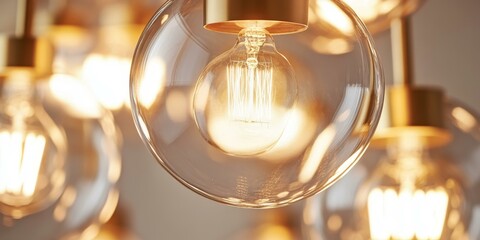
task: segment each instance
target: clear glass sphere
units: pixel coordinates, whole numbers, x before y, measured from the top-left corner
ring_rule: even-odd
[[[477,210],[480,206],[477,188],[479,183],[478,172],[478,155],[480,148],[480,125],[478,116],[466,107],[453,100],[448,100],[445,104],[445,120],[452,139],[446,146],[431,149],[394,146],[388,150],[370,149],[364,154],[364,159],[333,187],[306,202],[303,214],[304,220],[304,239],[464,239],[478,239],[480,233],[475,226],[480,217]],[[411,142],[415,139],[408,139],[410,146],[420,146]]]
[[[312,0],[310,3],[310,12],[309,21],[312,34],[306,36],[307,43],[313,47],[316,51],[331,54],[341,54],[350,51],[354,46],[351,42],[354,35],[354,31],[355,26],[349,21],[349,17],[339,9],[334,0]],[[388,29],[392,20],[396,18],[409,15],[419,8],[424,0],[344,0],[343,2],[354,10],[360,18],[365,24],[372,35]]]
[[[115,209],[118,199],[118,191],[116,186],[120,173],[121,167],[119,147],[119,137],[111,115],[107,112],[101,112],[99,105],[88,105],[90,110],[99,110],[86,112],[75,103],[93,104],[87,95],[80,94],[87,87],[81,88],[77,85],[69,85],[69,78],[64,78],[62,88],[52,86],[52,79],[46,84],[40,81],[37,87],[40,102],[55,124],[62,128],[65,141],[65,157],[62,175],[64,179],[62,187],[57,197],[48,205],[40,211],[17,218],[0,212],[1,222],[0,226],[0,239],[29,239],[33,236],[37,239],[90,239],[97,234],[100,225],[108,220]],[[70,101],[64,101],[58,96],[69,96]]]
[[[258,208],[265,208],[286,205],[317,193],[337,180],[352,166],[362,154],[376,126],[383,97],[383,77],[380,65],[368,32],[359,19],[339,1],[334,1],[350,18],[355,27],[355,50],[340,57],[320,54],[300,43],[305,32],[271,37],[264,29],[244,29],[239,36],[209,31],[203,27],[203,1],[170,0],[157,12],[144,31],[139,41],[132,65],[130,88],[133,114],[139,133],[160,164],[179,181],[194,191],[213,200],[236,206]]]

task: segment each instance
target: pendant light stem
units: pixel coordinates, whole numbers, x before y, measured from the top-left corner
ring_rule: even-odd
[[[18,37],[33,37],[33,22],[35,7],[35,0],[18,0],[17,3],[17,16],[16,22],[17,20],[15,31],[15,36]]]
[[[409,86],[413,84],[412,71],[413,73],[411,54],[411,40],[409,34],[410,28],[410,24],[408,18],[402,17],[393,20],[391,24],[391,36],[392,46],[393,68],[393,81],[394,85],[402,85]]]

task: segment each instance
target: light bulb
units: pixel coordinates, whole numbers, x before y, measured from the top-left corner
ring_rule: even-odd
[[[383,93],[379,63],[369,37],[358,18],[353,18],[359,51],[354,51],[342,58],[335,59],[312,51],[301,44],[301,37],[307,27],[309,0],[277,0],[273,1],[245,0],[174,0],[166,3],[152,19],[140,38],[132,62],[130,88],[132,112],[137,129],[144,142],[161,165],[178,180],[194,191],[210,199],[235,206],[250,208],[270,208],[286,205],[312,195],[325,188],[353,165],[366,147],[376,125]],[[350,12],[338,1],[339,6],[347,15],[352,16]]]
[[[48,207],[58,198],[63,189],[65,181],[64,162],[66,147],[63,132],[55,124],[41,106],[34,101],[33,74],[31,70],[18,68],[8,71],[2,94],[2,104],[0,116],[0,210],[3,214],[16,218],[20,218]]]
[[[422,240],[463,239],[468,222],[470,202],[467,198],[465,182],[455,166],[437,155],[438,153],[422,139],[417,136],[409,136],[389,143],[386,149],[386,154],[377,161],[358,165],[343,179],[318,197],[307,202],[304,211],[305,239],[330,239],[345,240],[354,239],[365,240],[369,239],[378,240]],[[378,153],[374,154],[371,150],[367,157],[375,157]],[[371,171],[366,170],[369,164],[374,164]]]
[[[428,153],[420,145],[409,140],[408,144],[400,144],[404,146],[392,146],[386,163],[381,165],[368,181],[377,181],[378,185],[372,188],[367,187],[367,209],[370,237],[372,239],[442,239],[442,234],[449,214],[459,210],[458,207],[449,206],[452,197],[463,202],[464,196],[448,189],[455,185],[453,179],[444,179],[437,164],[429,162]]]
[[[244,28],[239,34],[237,44],[230,50],[213,59],[205,68],[200,75],[195,88],[193,100],[193,106],[196,123],[202,135],[209,143],[227,153],[234,155],[254,155],[264,152],[272,147],[277,143],[285,129],[297,97],[297,84],[292,66],[284,56],[276,50],[272,37],[267,30],[257,27]]]

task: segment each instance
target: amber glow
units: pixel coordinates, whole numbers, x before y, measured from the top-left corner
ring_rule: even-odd
[[[379,16],[390,13],[389,12],[401,3],[399,0],[390,0],[386,1],[380,0],[344,0],[343,2],[352,8],[355,12],[363,21],[368,22],[376,20]],[[332,26],[339,30],[343,33],[349,35],[353,33],[353,24],[346,14],[341,11],[332,1],[317,0],[315,3],[315,8],[314,10],[319,17],[323,20],[328,22]],[[312,21],[317,21],[317,19],[313,19]]]
[[[0,201],[10,205],[24,205],[30,203],[35,192],[44,152],[46,141],[44,136],[36,133],[30,132],[25,133],[17,131],[13,132],[3,131],[0,134]]]
[[[455,121],[459,128],[466,132],[472,131],[472,129],[476,126],[477,122],[475,117],[473,115],[463,108],[459,107],[455,107],[452,111],[452,116],[454,117]]]
[[[279,125],[272,125],[268,127],[261,123],[254,123],[239,121],[233,121],[227,116],[219,116],[208,123],[210,124],[211,136],[219,146],[219,147],[227,152],[254,152],[266,142],[271,142],[273,143],[278,141],[276,134],[268,134],[268,132],[275,133],[284,131],[283,126]],[[273,106],[272,115],[279,115],[282,110],[275,106]],[[252,138],[251,135],[257,132],[266,132],[266,134],[261,135],[256,138]]]
[[[262,226],[259,230],[257,240],[290,240],[294,239],[294,237],[290,229],[285,226],[281,225],[275,225],[271,224],[271,225]]]
[[[440,239],[443,230],[449,197],[444,189],[440,188],[425,191],[420,189],[412,190],[402,190],[399,192],[390,188],[385,189],[375,188],[368,194],[368,211],[370,226],[370,232],[372,239],[416,239],[427,240]]]
[[[112,55],[90,54],[85,60],[82,71],[82,78],[92,90],[93,93],[102,106],[111,110],[118,110],[124,106],[130,107],[129,84],[131,59]],[[159,60],[153,60],[147,64],[144,75],[142,76],[138,92],[139,100],[141,105],[147,108],[151,106],[162,92],[165,85],[166,73],[165,63]]]
[[[282,135],[274,147],[259,156],[260,158],[269,160],[270,161],[279,162],[285,160],[290,159],[301,154],[310,141],[315,137],[315,129],[314,127],[316,119],[309,114],[307,110],[298,106],[292,110],[291,115]]]
[[[166,83],[166,65],[162,60],[158,59],[153,59],[146,64],[145,72],[140,81],[139,86],[138,94],[139,100],[141,105],[146,108],[150,108],[156,100],[160,98],[164,91]]]
[[[399,144],[390,146],[389,155],[394,164],[390,170],[385,170],[385,176],[396,181],[393,185],[381,185],[369,191],[367,201],[368,215],[370,227],[370,234],[373,239],[437,240],[441,238],[443,231],[448,208],[449,198],[454,197],[447,194],[447,185],[441,180],[437,178],[439,173],[431,172],[429,178],[436,181],[436,187],[432,187],[422,186],[423,182],[428,182],[429,180],[425,178],[425,172],[431,169],[427,167],[428,161],[428,157],[421,138],[399,138]]]
[[[94,96],[88,89],[86,85],[76,78],[72,76],[64,74],[54,74],[50,79],[49,84],[49,88],[53,96],[62,103],[66,105],[66,111],[75,116],[80,117],[89,117],[93,118],[100,117],[102,113],[101,107],[96,101]]]
[[[125,105],[129,105],[129,76],[131,59],[110,55],[90,54],[85,60],[82,71],[82,77],[92,89],[96,97],[101,104],[108,109],[113,110],[117,110]]]
[[[328,126],[323,132],[319,134],[308,154],[307,153],[299,175],[299,181],[304,183],[310,181],[315,174],[319,167],[326,153],[332,142],[335,137],[336,133],[334,126]]]

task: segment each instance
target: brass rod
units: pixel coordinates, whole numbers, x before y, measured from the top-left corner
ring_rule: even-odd
[[[33,35],[33,22],[35,7],[35,0],[18,0],[17,3],[17,8],[15,34],[18,37],[32,37]]]
[[[393,81],[394,85],[403,85],[408,86],[413,84],[413,80],[412,75],[413,69],[412,65],[410,40],[409,31],[409,21],[406,17],[402,17],[393,20],[391,24],[391,36],[392,46],[393,68]]]

